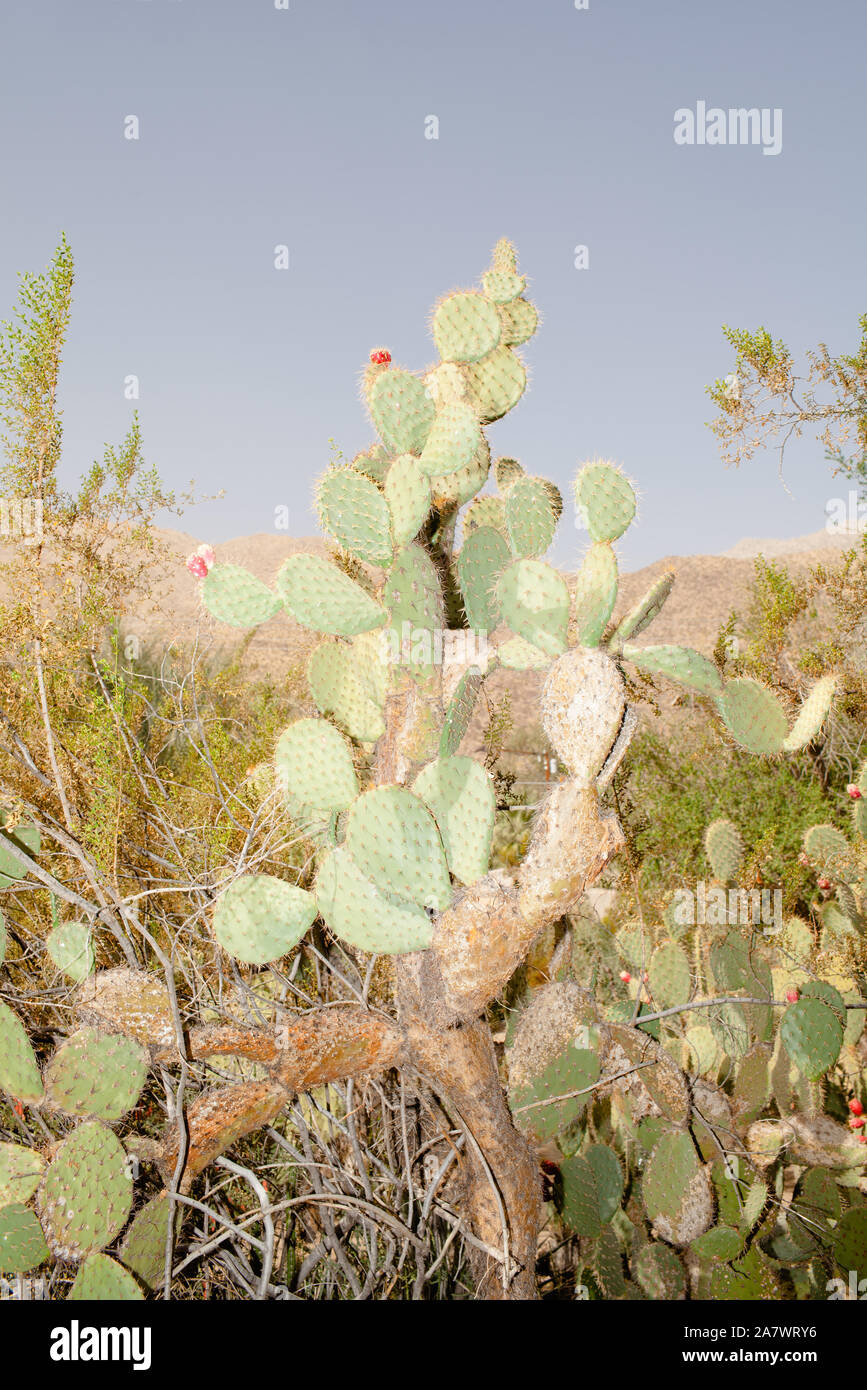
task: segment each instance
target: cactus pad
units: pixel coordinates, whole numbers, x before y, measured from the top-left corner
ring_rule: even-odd
[[[652,954],[648,968],[650,991],[655,1004],[661,1009],[683,1005],[690,999],[692,991],[692,978],[689,960],[682,946],[674,942],[660,945]]]
[[[92,931],[87,924],[75,921],[69,921],[57,924],[46,939],[46,948],[53,963],[63,974],[76,983],[80,983],[94,972],[95,958],[92,939]]]
[[[723,692],[723,680],[714,663],[693,649],[669,645],[641,648],[625,645],[621,648],[623,657],[642,669],[656,675],[660,675],[705,695],[720,696]]]
[[[509,347],[499,346],[475,364],[468,364],[462,368],[469,390],[469,398],[476,410],[482,424],[491,423],[501,418],[519,402],[526,387],[526,371],[522,363]]]
[[[488,869],[496,808],[496,798],[489,773],[471,758],[451,756],[436,759],[423,768],[413,784],[413,790],[433,815],[440,832],[450,871],[459,882],[468,886],[484,876]]]
[[[329,469],[322,479],[318,490],[317,503],[322,525],[344,548],[360,560],[376,565],[385,566],[391,563],[393,556],[390,531],[390,516],[388,503],[377,485],[352,467]]]
[[[8,829],[8,814],[0,809],[0,829],[3,833],[0,837],[0,890],[26,876],[27,868],[21,861],[4,847],[4,837],[8,839],[15,848],[33,856],[39,854],[40,844],[40,832],[35,825],[20,823]]]
[[[497,649],[497,655],[500,665],[508,669],[522,670],[535,669],[545,669],[551,664],[551,657],[519,636],[508,640],[500,645]]]
[[[150,1057],[138,1043],[121,1035],[103,1034],[91,1027],[84,1027],[63,1042],[50,1060],[45,1073],[45,1087],[48,1100],[72,1116],[118,1121],[135,1105],[146,1079]]]
[[[366,451],[356,455],[352,461],[352,467],[357,471],[377,483],[383,483],[391,462],[391,454],[380,444],[375,444]]]
[[[0,1208],[0,1274],[24,1273],[41,1265],[50,1254],[38,1221],[31,1210],[19,1202],[14,1202]]]
[[[641,1193],[647,1215],[652,1221],[663,1215],[671,1222],[677,1218],[692,1181],[699,1171],[699,1162],[692,1139],[687,1133],[668,1131],[662,1135],[654,1147],[645,1168],[641,1184]]]
[[[577,642],[586,647],[598,646],[615,606],[618,590],[618,571],[616,557],[610,543],[595,543],[587,553],[578,574],[573,602]]]
[[[439,753],[442,758],[449,757],[457,753],[469,726],[483,678],[481,670],[477,667],[470,667],[461,677],[446,711],[439,747]]]
[[[441,512],[452,506],[460,506],[474,497],[485,484],[488,478],[490,463],[490,449],[483,436],[481,446],[469,464],[465,467],[443,476],[433,477],[429,480],[432,502]]]
[[[743,859],[743,843],[738,829],[729,819],[718,819],[706,827],[704,839],[705,850],[714,876],[723,884],[728,884],[734,881]]]
[[[0,1003],[0,1088],[19,1101],[37,1102],[43,1097],[43,1085],[36,1059],[24,1028],[17,1016],[7,1005]]]
[[[747,677],[740,677],[726,682],[722,694],[717,699],[717,706],[723,722],[735,740],[749,752],[768,755],[782,752],[788,732],[786,715],[777,697],[757,680]]]
[[[434,651],[434,633],[442,630],[444,618],[441,586],[434,564],[424,549],[417,545],[410,545],[399,553],[391,570],[384,590],[383,599],[389,614],[389,637],[395,658],[399,652],[401,662],[405,662],[412,674],[424,676],[430,672]]]
[[[286,607],[298,623],[313,630],[334,635],[350,636],[382,626],[385,620],[385,613],[377,602],[358,584],[334,565],[318,555],[298,554],[287,558],[276,576],[276,587]]]
[[[324,920],[334,935],[361,950],[385,954],[403,954],[428,949],[434,926],[424,910],[416,905],[379,892],[375,885],[364,875],[347,850],[339,847],[330,853],[320,867],[315,887],[318,908]]]
[[[452,474],[470,466],[480,450],[483,442],[478,418],[471,405],[461,402],[443,404],[438,410],[426,443],[418,462],[423,473],[429,477],[438,477]]]
[[[526,476],[517,479],[508,487],[505,502],[506,527],[513,555],[517,558],[528,558],[540,556],[549,548],[556,530],[557,520],[551,500],[542,480]]]
[[[785,751],[796,751],[803,748],[817,737],[826,721],[837,685],[836,676],[826,676],[817,681],[802,704],[791,730],[784,740]]]
[[[658,615],[672,590],[676,577],[674,571],[668,571],[653,583],[639,602],[621,621],[611,639],[611,647],[618,647],[643,631]]]
[[[311,693],[320,712],[324,715],[333,717],[351,736],[362,742],[375,742],[386,730],[381,707],[374,702],[352,650],[344,645],[336,642],[322,644],[312,652],[308,662],[307,675]]]
[[[0,1208],[11,1203],[26,1203],[37,1189],[46,1163],[36,1150],[21,1145],[10,1143],[0,1143]]]
[[[125,1266],[129,1268],[147,1288],[153,1290],[162,1284],[169,1218],[169,1199],[167,1193],[161,1192],[152,1198],[136,1213],[125,1234],[118,1254]],[[176,1209],[176,1225],[180,1225],[181,1211]]]
[[[307,932],[316,917],[316,901],[311,893],[270,875],[256,874],[237,878],[221,896],[214,915],[214,930],[218,942],[230,955],[248,964],[264,964],[278,959],[293,949]]]
[[[435,309],[432,322],[432,331],[435,343],[444,362],[477,362],[491,352],[499,343],[501,332],[500,319],[495,307],[481,294],[474,292],[458,292],[443,299]]]
[[[804,849],[808,856],[830,877],[851,881],[856,877],[857,865],[850,846],[845,836],[835,827],[830,824],[811,826],[804,835]]]
[[[503,619],[515,634],[520,636],[552,657],[558,656],[566,650],[568,633],[569,597],[567,586],[561,575],[549,565],[537,560],[517,560],[503,572],[497,584],[497,594]]]
[[[414,539],[427,517],[431,507],[431,483],[413,454],[402,454],[393,461],[384,479],[384,492],[390,515],[392,536],[396,546],[403,547]]]
[[[280,598],[262,581],[241,567],[235,565],[219,563],[212,567],[201,584],[201,596],[207,611],[217,620],[238,628],[257,627],[275,616],[280,610]]]
[[[780,1025],[780,1037],[785,1050],[800,1072],[810,1080],[817,1080],[837,1061],[843,1041],[843,1026],[835,1013],[827,1004],[816,998],[802,998],[785,1009]]]
[[[635,492],[629,480],[612,464],[605,462],[595,462],[583,465],[575,480],[575,501],[582,523],[594,541],[613,541],[621,536],[633,520],[636,509]]]
[[[672,1301],[681,1297],[685,1289],[685,1279],[684,1268],[674,1250],[660,1243],[644,1245],[640,1250],[634,1262],[635,1277],[649,1300],[658,1301]]]
[[[587,783],[595,779],[616,739],[625,709],[625,696],[622,681],[615,665],[607,655],[595,648],[576,647],[553,662],[543,687],[541,710],[543,728],[558,756],[580,782]]]
[[[457,559],[457,568],[468,624],[472,629],[489,632],[495,629],[501,619],[496,587],[500,576],[511,562],[509,547],[501,532],[490,526],[482,526],[467,535]]]
[[[424,446],[435,417],[435,406],[421,378],[401,369],[391,369],[377,374],[366,388],[367,401],[372,421],[386,447],[395,454],[419,453]]]
[[[366,792],[354,802],[347,817],[345,845],[362,874],[372,882],[380,893],[408,900],[421,908],[446,909],[452,896],[446,859],[437,826],[423,802],[405,787],[381,786]]]
[[[100,1253],[95,1253],[88,1256],[80,1267],[68,1296],[69,1301],[142,1301],[144,1296],[132,1275],[112,1258]]]
[[[510,1108],[518,1128],[543,1142],[554,1137],[578,1118],[592,1097],[592,1087],[599,1077],[600,1071],[599,1059],[596,1053],[570,1044],[564,1051],[550,1061],[532,1081],[510,1088]],[[577,1091],[587,1092],[581,1095],[572,1095]]]
[[[123,1227],[129,1214],[132,1194],[132,1183],[126,1152],[110,1130],[97,1121],[86,1121],[77,1127],[59,1147],[37,1193],[37,1206],[43,1228],[56,1256],[61,1259],[77,1260],[108,1245]]]
[[[278,783],[290,814],[299,821],[311,818],[328,819],[332,813],[346,809],[358,794],[358,783],[349,746],[339,732],[324,719],[301,719],[289,726],[280,737],[275,752],[275,764]]]
[[[499,305],[508,303],[521,295],[526,285],[526,278],[506,269],[493,269],[484,273],[482,277],[483,290],[486,298],[492,303]]]
[[[602,1221],[596,1175],[592,1166],[583,1156],[576,1155],[569,1158],[562,1164],[560,1169],[563,1193],[562,1216],[565,1227],[575,1235],[590,1238],[598,1238],[602,1232]]]

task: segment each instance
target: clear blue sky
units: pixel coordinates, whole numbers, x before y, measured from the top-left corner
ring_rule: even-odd
[[[476,281],[498,236],[515,240],[544,323],[526,350],[532,386],[517,409],[489,431],[493,447],[565,485],[579,460],[600,453],[621,461],[643,491],[641,520],[622,549],[628,567],[668,554],[721,551],[746,534],[790,536],[820,529],[825,501],[841,491],[813,443],[790,454],[787,497],[770,454],[737,473],[725,471],[706,423],[713,412],[703,386],[732,365],[720,325],[767,326],[797,349],[825,339],[834,351],[853,350],[867,297],[864,57],[867,19],[863,0],[658,0],[592,0],[585,12],[569,1],[290,0],[288,11],[254,0],[3,0],[0,24],[0,101],[4,130],[0,211],[0,317],[9,314],[20,269],[44,267],[65,228],[77,261],[76,304],[65,364],[66,470],[78,472],[124,434],[132,408],[122,392],[126,375],[139,375],[145,450],[170,483],[228,495],[187,515],[184,527],[212,540],[272,529],[275,505],[289,505],[294,535],[315,531],[311,485],[329,458],[329,435],[350,455],[373,441],[356,386],[371,346],[388,344],[396,360],[419,369],[434,360],[427,315],[440,292]],[[674,110],[697,103],[783,109],[783,153],[769,158],[757,147],[679,147],[673,142]],[[572,566],[583,542],[566,520],[555,557]],[[290,270],[272,268],[276,243],[289,244]],[[590,269],[573,268],[575,244],[589,246]],[[139,117],[140,140],[124,140],[124,117]],[[424,139],[425,116],[439,117],[440,140]]]

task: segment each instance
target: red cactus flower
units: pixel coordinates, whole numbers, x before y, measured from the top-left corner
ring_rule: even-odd
[[[821,877],[817,879],[817,885],[820,890],[827,891],[831,889],[831,881],[825,877]]]
[[[544,1173],[550,1176],[556,1175],[559,1171],[558,1165],[551,1160],[547,1159],[542,1159],[540,1165]]]
[[[208,566],[204,558],[196,553],[188,556],[185,563],[188,570],[195,578],[203,578],[207,576],[208,572]]]
[[[621,981],[627,984],[631,982],[631,974],[627,971],[621,971],[619,977]]]
[[[392,359],[390,353],[387,349],[382,348],[373,350],[370,354],[370,360],[373,365],[384,365],[390,363]]]
[[[204,543],[197,548],[196,555],[202,558],[208,570],[212,567],[216,559],[215,553],[212,547],[208,544]]]
[[[856,1116],[860,1116],[863,1115],[863,1106],[860,1100],[855,1097],[848,1102],[848,1107],[851,1113]]]
[[[846,791],[849,797],[854,800],[861,799],[863,795],[862,791],[858,785],[853,783],[847,785]]]
[[[794,1003],[798,1001],[799,997],[799,993],[797,989],[791,989],[786,992],[786,999],[789,1004]]]
[[[23,1104],[19,1101],[13,1101],[12,1107],[17,1116],[22,1120],[25,1118],[25,1114]]]

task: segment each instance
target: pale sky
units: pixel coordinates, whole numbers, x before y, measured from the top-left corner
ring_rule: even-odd
[[[726,472],[706,422],[714,413],[703,387],[732,368],[720,326],[767,327],[797,352],[824,339],[835,352],[854,350],[867,299],[864,57],[867,19],[863,0],[731,0],[723,5],[684,0],[593,0],[581,11],[570,1],[290,0],[286,10],[267,0],[4,0],[0,14],[0,102],[5,130],[0,215],[0,318],[12,309],[18,271],[44,268],[63,228],[77,258],[76,302],[63,375],[68,480],[124,435],[132,409],[123,380],[138,375],[146,455],[177,488],[194,477],[202,493],[226,489],[226,500],[189,512],[181,526],[210,541],[273,529],[275,508],[289,506],[293,535],[313,532],[312,483],[329,459],[329,436],[350,456],[374,440],[357,392],[369,349],[384,343],[398,362],[420,369],[434,361],[427,317],[441,292],[476,282],[498,237],[514,240],[544,322],[524,351],[532,384],[519,407],[488,432],[493,447],[565,487],[580,460],[600,454],[620,461],[642,491],[641,519],[621,548],[627,568],[670,554],[721,551],[745,535],[794,536],[822,528],[826,501],[844,491],[812,441],[790,452],[785,494],[770,453],[739,472]],[[768,158],[759,146],[675,143],[675,112],[697,106],[780,111],[781,152]],[[569,509],[552,558],[573,567],[583,545]],[[289,270],[274,269],[274,246],[289,246]],[[574,269],[575,245],[589,247],[589,269]],[[124,139],[126,117],[138,118],[139,140]],[[425,139],[425,119],[438,117],[439,140]]]

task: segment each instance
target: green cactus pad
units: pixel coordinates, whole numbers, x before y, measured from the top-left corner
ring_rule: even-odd
[[[550,664],[551,658],[537,647],[519,637],[515,637],[501,644],[496,650],[500,665],[508,669],[525,670],[532,669],[541,670],[547,668]]]
[[[394,544],[399,547],[406,545],[414,539],[427,517],[431,507],[431,483],[413,454],[404,454],[394,459],[384,480],[384,492],[391,519],[391,528]]]
[[[161,1192],[149,1200],[135,1215],[127,1230],[119,1251],[119,1257],[127,1268],[131,1270],[148,1289],[155,1290],[162,1285],[169,1218],[169,1198],[167,1192]],[[181,1224],[181,1208],[176,1210],[176,1228]]]
[[[820,732],[828,716],[837,684],[836,676],[826,676],[817,681],[802,704],[791,730],[784,740],[785,751],[798,751],[814,740]]]
[[[504,456],[497,459],[494,464],[494,474],[496,483],[501,493],[505,494],[514,482],[527,476],[524,469],[518,460],[513,458]]]
[[[44,1079],[47,1099],[72,1116],[119,1121],[136,1103],[146,1080],[150,1056],[138,1043],[121,1035],[100,1033],[96,1028],[86,1027],[79,1030],[60,1045],[47,1066]]]
[[[789,1056],[802,1074],[810,1080],[817,1080],[837,1061],[843,1041],[843,1027],[833,1010],[817,998],[802,998],[785,1009],[780,1025],[780,1038]]]
[[[481,670],[474,666],[465,671],[459,681],[446,712],[439,747],[440,758],[451,757],[457,753],[470,724],[476,701],[483,679]]]
[[[37,1102],[43,1097],[43,1085],[36,1059],[24,1028],[17,1016],[7,1005],[0,1003],[0,1088],[19,1101]]]
[[[377,485],[350,466],[329,470],[320,481],[317,497],[317,504],[322,525],[344,548],[360,560],[374,565],[388,566],[393,557],[390,529],[390,515],[388,503]]]
[[[433,926],[425,911],[416,905],[379,892],[376,887],[362,872],[346,848],[338,848],[332,851],[322,863],[316,880],[315,891],[319,912],[334,935],[361,950],[384,954],[402,954],[426,950],[430,944]]]
[[[420,908],[432,908],[442,912],[449,904],[452,896],[446,859],[437,826],[423,802],[405,787],[381,786],[366,792],[352,804],[346,823],[346,847],[363,875],[369,879],[381,893],[413,902]]]
[[[477,529],[488,527],[498,530],[505,535],[505,504],[502,498],[485,495],[475,498],[468,507],[464,516],[464,535],[467,536]]]
[[[311,693],[318,708],[323,715],[330,716],[352,736],[362,742],[374,742],[385,732],[385,724],[381,708],[370,696],[368,687],[350,648],[337,642],[322,644],[312,652],[308,662],[307,675]]]
[[[420,453],[425,444],[435,417],[435,406],[423,381],[418,377],[404,370],[395,368],[378,373],[366,388],[367,401],[372,421],[387,448],[395,454]]]
[[[444,622],[442,591],[435,567],[429,556],[420,546],[410,545],[399,553],[389,574],[383,596],[389,615],[388,641],[390,659],[404,663],[414,677],[423,678],[431,673],[434,656],[434,635],[442,630]]]
[[[576,1120],[592,1098],[592,1087],[600,1076],[600,1065],[597,1053],[570,1044],[562,1053],[552,1059],[532,1081],[510,1089],[509,1105],[517,1127],[542,1142],[552,1139]],[[575,1096],[573,1092],[586,1090],[585,1094]]]
[[[611,464],[601,462],[585,464],[577,475],[574,486],[576,505],[583,525],[594,541],[612,541],[618,539],[626,530],[634,518],[636,507],[635,492],[629,480]]]
[[[379,629],[356,635],[350,640],[349,645],[354,661],[356,671],[366,694],[379,707],[383,709],[388,689],[389,666],[387,658],[387,649],[384,630]]]
[[[460,506],[472,499],[486,483],[488,477],[490,464],[490,450],[486,440],[482,436],[482,443],[475,456],[467,466],[447,475],[434,477],[429,480],[432,502],[441,512],[454,505]]]
[[[91,929],[87,924],[75,921],[69,921],[57,924],[46,938],[46,947],[53,964],[68,978],[76,983],[80,983],[92,973],[95,967],[95,958]]]
[[[844,1213],[834,1233],[833,1253],[837,1264],[848,1278],[850,1269],[855,1271],[859,1281],[867,1277],[867,1206],[852,1207]]]
[[[699,1163],[691,1137],[686,1133],[670,1131],[662,1135],[654,1147],[645,1167],[641,1184],[642,1197],[648,1217],[652,1220],[662,1216],[674,1221],[678,1218],[689,1187],[699,1170]]]
[[[467,535],[457,558],[457,570],[468,624],[473,630],[489,632],[496,628],[500,620],[500,610],[496,588],[499,577],[511,563],[509,547],[501,532],[490,526],[482,526]]]
[[[0,1207],[0,1273],[5,1274],[25,1273],[41,1265],[50,1254],[38,1221],[32,1211],[18,1201]]]
[[[289,726],[280,737],[275,752],[275,765],[278,783],[290,814],[298,821],[329,819],[332,814],[346,809],[358,794],[358,782],[349,745],[339,732],[327,721],[319,719],[301,719]]]
[[[7,932],[4,914],[0,910],[0,967],[4,963],[7,945]]]
[[[854,880],[857,874],[857,864],[850,845],[845,836],[835,827],[829,824],[811,826],[804,835],[804,849],[807,854],[828,877],[850,882]]]
[[[358,584],[334,565],[320,556],[297,553],[284,562],[276,577],[276,587],[286,607],[298,623],[313,630],[334,635],[350,636],[382,626],[385,620],[385,613],[378,603]]]
[[[524,477],[515,480],[508,488],[505,501],[506,525],[509,542],[515,558],[529,558],[541,556],[549,547],[556,533],[557,520],[551,500],[543,481],[536,478]]]
[[[683,1295],[685,1288],[685,1275],[683,1265],[673,1249],[660,1243],[654,1243],[643,1246],[636,1257],[634,1264],[635,1277],[648,1299],[656,1301],[675,1301]]]
[[[501,323],[495,307],[481,294],[474,292],[459,292],[442,299],[435,309],[432,322],[432,333],[438,351],[443,361],[469,363],[477,362],[491,352],[500,341]]]
[[[131,1274],[113,1259],[100,1253],[95,1253],[88,1256],[80,1267],[68,1296],[68,1301],[142,1301],[144,1297],[141,1289]]]
[[[462,402],[454,402],[440,405],[434,423],[418,462],[423,473],[429,477],[447,476],[470,466],[477,455],[483,443],[478,417],[470,405]]]
[[[594,1169],[584,1157],[576,1155],[565,1160],[560,1167],[563,1195],[562,1216],[565,1227],[575,1235],[590,1238],[598,1238],[602,1232],[602,1221],[599,1208],[599,1197]]]
[[[682,946],[676,943],[667,943],[659,947],[653,952],[648,969],[650,989],[654,1002],[661,1010],[686,1004],[692,993],[692,975],[689,960]]]
[[[8,839],[12,847],[24,852],[29,856],[37,856],[40,849],[40,832],[36,826],[21,822],[7,829],[8,815],[5,811],[0,811],[0,859],[0,890],[25,877],[28,871],[26,866],[4,846],[4,839]]]
[[[723,818],[712,822],[706,829],[704,837],[705,850],[714,876],[723,884],[728,884],[734,881],[743,859],[743,843],[738,828],[729,820]]]
[[[585,1157],[595,1175],[600,1217],[603,1223],[609,1223],[619,1208],[624,1188],[624,1177],[619,1158],[613,1150],[601,1144],[593,1144],[586,1150]]]
[[[413,784],[413,790],[433,815],[440,832],[449,869],[458,882],[468,886],[484,876],[488,869],[496,808],[496,799],[490,775],[471,758],[451,756],[436,759],[423,768]]]
[[[10,1143],[0,1143],[0,1208],[13,1203],[26,1203],[37,1189],[45,1166],[44,1160],[36,1150],[21,1145]]]
[[[620,622],[611,639],[612,648],[619,649],[626,642],[643,631],[658,615],[672,590],[676,577],[674,571],[668,571],[653,583],[639,602]]]
[[[717,707],[724,724],[734,739],[749,752],[768,755],[782,752],[788,731],[786,715],[777,697],[758,681],[748,677],[740,677],[726,682],[722,695],[717,698]]]
[[[508,347],[520,346],[529,340],[537,330],[539,319],[538,312],[533,304],[524,298],[517,298],[508,303],[497,306],[501,323],[501,345]]]
[[[500,419],[519,402],[526,388],[526,371],[523,364],[509,347],[499,346],[480,361],[461,367],[468,385],[470,398],[483,425]]]
[[[57,1258],[77,1260],[108,1245],[126,1223],[131,1205],[132,1182],[126,1153],[115,1135],[99,1121],[84,1121],[60,1145],[37,1193],[37,1208],[45,1234]]]
[[[352,467],[358,472],[369,478],[376,483],[383,483],[392,460],[392,455],[380,444],[374,444],[370,449],[355,456],[352,462]]]
[[[244,569],[236,565],[219,563],[213,566],[201,583],[201,596],[207,611],[217,620],[237,628],[257,627],[275,616],[281,609],[280,599],[266,584]]]
[[[722,677],[713,662],[693,649],[670,645],[638,648],[625,644],[622,648],[623,657],[642,669],[656,675],[660,675],[705,695],[720,697],[723,693],[724,687]]]
[[[270,875],[256,874],[239,877],[222,894],[214,914],[214,932],[219,943],[230,955],[248,964],[264,964],[278,959],[293,949],[307,932],[315,919],[317,910],[315,899],[311,893]]]
[[[494,269],[484,273],[482,277],[483,290],[486,298],[492,303],[499,305],[503,305],[512,301],[522,294],[526,286],[526,277],[519,276],[508,270]]]
[[[618,589],[618,570],[616,557],[610,543],[595,543],[587,552],[577,577],[575,593],[573,597],[575,628],[578,643],[583,646],[592,647],[598,646],[616,604]]]
[[[537,560],[517,560],[502,573],[497,585],[497,594],[503,619],[514,633],[552,657],[562,654],[567,648],[569,609],[569,593],[565,582],[561,575],[549,565]]]
[[[744,1243],[742,1234],[736,1229],[726,1226],[718,1226],[707,1231],[690,1243],[692,1251],[703,1259],[717,1260],[725,1262],[733,1259],[741,1252]]]

